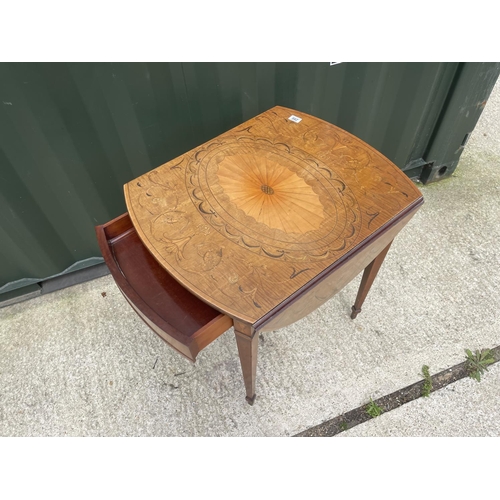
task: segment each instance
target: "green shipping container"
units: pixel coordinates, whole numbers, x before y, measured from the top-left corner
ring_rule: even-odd
[[[320,117],[356,135],[383,153],[412,178],[426,183],[449,177],[456,167],[461,153],[481,113],[500,72],[500,63],[326,63],[1,63],[0,71],[0,304],[6,305],[22,296],[43,293],[105,273],[93,227],[124,213],[123,184],[275,105],[283,105]]]

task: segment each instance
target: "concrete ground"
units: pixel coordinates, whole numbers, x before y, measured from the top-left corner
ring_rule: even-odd
[[[420,380],[422,365],[427,364],[433,374],[464,361],[464,350],[500,346],[499,242],[500,238],[500,84],[497,85],[465,150],[456,173],[449,179],[422,188],[426,203],[397,238],[358,318],[352,322],[349,315],[360,277],[317,311],[289,328],[264,334],[259,345],[257,399],[253,408],[246,403],[234,335],[230,330],[202,352],[194,366],[173,351],[145,326],[126,302],[109,276],[0,309],[0,436],[290,436]],[[499,365],[494,365],[480,383],[465,379],[347,431],[339,436],[500,436]]]

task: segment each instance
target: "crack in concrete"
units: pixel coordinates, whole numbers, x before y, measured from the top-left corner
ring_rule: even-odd
[[[365,412],[369,404],[366,404],[301,432],[292,437],[331,437],[363,423],[373,418]],[[411,385],[375,400],[374,402],[377,406],[381,407],[384,413],[391,411],[405,404],[422,397],[422,389],[425,381],[421,380]],[[468,377],[467,362],[465,361],[431,376],[432,388],[431,393],[441,389],[461,379]],[[491,349],[496,363],[500,361],[500,346]]]

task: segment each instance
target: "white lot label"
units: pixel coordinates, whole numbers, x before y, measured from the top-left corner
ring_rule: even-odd
[[[289,118],[289,120],[294,121],[292,122],[298,123],[303,119],[293,115],[292,114]]]

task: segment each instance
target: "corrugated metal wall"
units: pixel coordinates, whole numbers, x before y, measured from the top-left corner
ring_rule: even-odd
[[[417,176],[426,168],[426,151],[436,155],[455,147],[454,141],[462,141],[463,131],[440,130],[439,125],[453,123],[471,131],[482,110],[474,102],[491,91],[500,69],[498,64],[466,63],[346,63],[333,66],[327,63],[55,63],[3,63],[0,70],[0,294],[64,272],[101,262],[93,227],[125,212],[122,188],[124,183],[277,104],[289,107],[318,116],[355,134],[379,150],[402,168]],[[461,86],[463,94],[474,83],[475,93],[470,105],[474,112],[466,116],[459,108],[465,97],[455,91]]]

